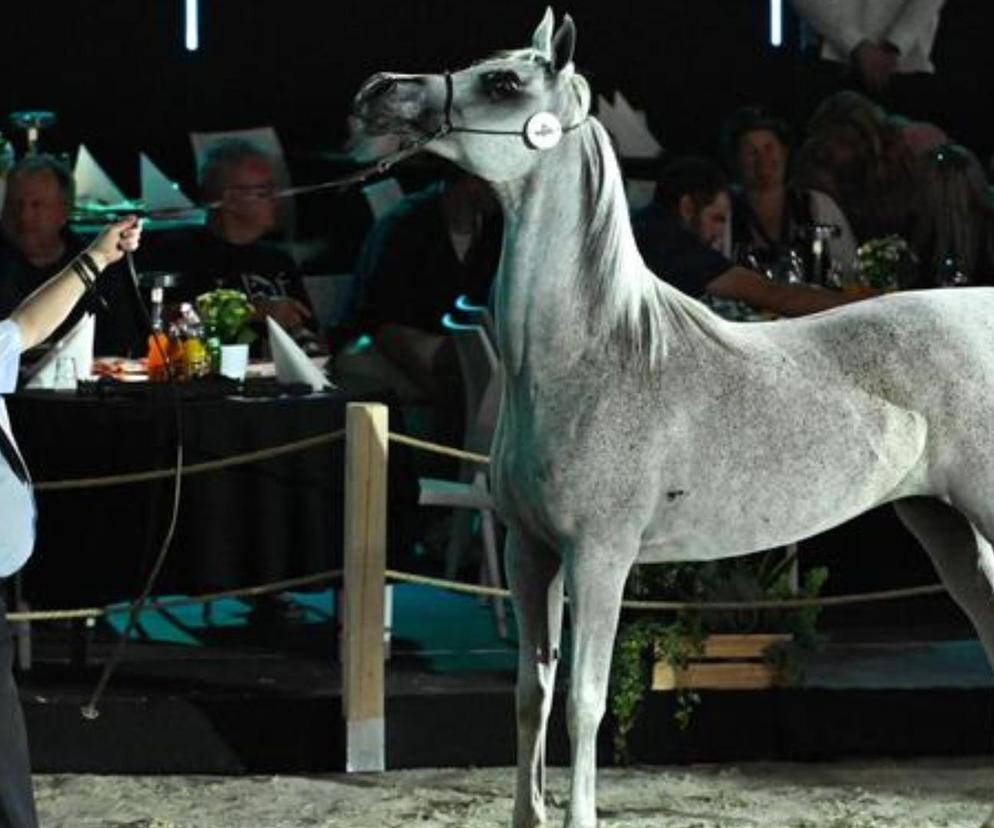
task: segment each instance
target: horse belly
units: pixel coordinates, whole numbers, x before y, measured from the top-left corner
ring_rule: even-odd
[[[732,394],[726,407],[711,406],[693,421],[693,430],[666,452],[661,485],[651,525],[643,532],[643,560],[709,559],[742,554],[789,543],[829,529],[893,497],[922,463],[927,428],[921,415],[855,390],[800,382],[789,386],[789,392],[757,384]]]

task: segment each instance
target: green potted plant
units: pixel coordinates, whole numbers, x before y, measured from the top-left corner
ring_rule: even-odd
[[[245,292],[220,288],[200,295],[196,299],[196,308],[203,325],[208,351],[211,357],[212,371],[234,379],[243,379],[247,368],[249,346],[258,336],[251,323],[255,317],[255,309]]]
[[[620,625],[612,665],[609,704],[614,721],[614,744],[616,761],[628,761],[628,737],[637,720],[646,693],[651,688],[673,690],[676,694],[675,722],[682,728],[687,727],[700,700],[700,687],[757,687],[795,684],[802,679],[806,658],[821,643],[815,629],[820,607],[776,609],[640,611]],[[827,568],[810,569],[796,587],[792,584],[793,548],[772,550],[745,557],[719,561],[635,567],[626,587],[626,597],[644,601],[656,600],[692,603],[729,602],[742,603],[818,596],[828,576]]]

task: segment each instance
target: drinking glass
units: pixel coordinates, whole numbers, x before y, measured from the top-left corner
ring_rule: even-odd
[[[56,362],[53,386],[54,390],[71,390],[75,391],[77,387],[77,380],[76,363],[73,357],[62,356],[57,358]]]

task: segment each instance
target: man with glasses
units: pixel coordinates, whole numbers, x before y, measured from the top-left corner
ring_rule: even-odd
[[[210,206],[206,227],[169,232],[149,241],[143,262],[148,267],[181,272],[185,280],[178,294],[171,298],[193,300],[199,294],[220,287],[242,290],[251,298],[260,317],[270,316],[304,346],[314,343],[312,312],[296,265],[291,257],[268,240],[279,224],[278,192],[273,161],[267,154],[249,141],[231,138],[219,141],[208,152],[200,172],[201,198]]]

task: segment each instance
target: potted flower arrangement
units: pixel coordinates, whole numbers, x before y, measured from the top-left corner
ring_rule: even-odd
[[[204,333],[211,358],[213,372],[235,379],[243,379],[247,365],[249,345],[258,337],[251,325],[256,310],[244,292],[231,289],[216,289],[196,297],[196,308],[204,327]]]
[[[687,727],[700,700],[699,688],[756,688],[795,684],[803,677],[805,658],[821,643],[815,629],[820,607],[781,609],[645,611],[620,625],[612,664],[609,705],[614,721],[615,759],[628,761],[628,736],[636,722],[645,694],[651,689],[674,690],[676,703],[675,720],[681,728]],[[729,560],[636,567],[626,587],[626,597],[641,600],[659,600],[694,603],[763,601],[818,596],[829,575],[824,567],[808,570],[799,584],[793,585],[795,546]]]
[[[856,252],[856,265],[854,271],[855,284],[847,287],[873,291],[893,291],[910,285],[915,281],[917,274],[917,258],[905,240],[896,234],[871,239],[860,245]]]

